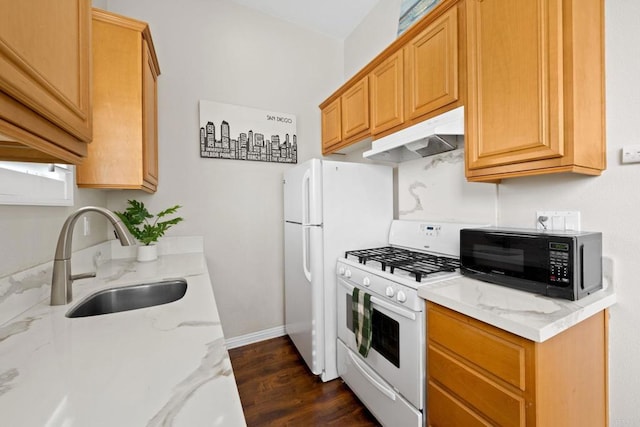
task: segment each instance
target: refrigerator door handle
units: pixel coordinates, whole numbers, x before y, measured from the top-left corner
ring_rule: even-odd
[[[302,262],[304,275],[309,282],[311,282],[311,275],[309,251],[309,240],[307,237],[309,230],[308,226],[310,218],[309,206],[310,196],[311,173],[311,169],[307,169],[304,173],[302,180],[302,187],[301,191],[302,197]]]
[[[310,263],[309,250],[309,240],[307,236],[310,227],[302,225],[302,261],[303,271],[306,278],[310,283],[312,279],[311,275],[311,271],[309,263]]]
[[[302,186],[301,192],[302,206],[302,216],[301,220],[303,225],[309,224],[310,218],[310,205],[309,207],[310,199],[311,170],[307,169],[304,173],[301,184]]]

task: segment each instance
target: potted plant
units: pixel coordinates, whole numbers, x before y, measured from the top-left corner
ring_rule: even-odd
[[[115,213],[122,221],[131,233],[142,245],[138,247],[138,261],[151,261],[157,259],[157,248],[155,244],[165,233],[170,227],[182,221],[183,217],[175,217],[171,219],[159,221],[168,215],[174,214],[181,206],[177,205],[166,209],[154,215],[149,212],[143,203],[136,200],[128,200],[128,207],[124,212],[115,211]]]

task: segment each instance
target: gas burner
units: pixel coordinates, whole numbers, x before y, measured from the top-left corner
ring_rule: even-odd
[[[369,262],[378,262],[382,271],[387,271],[387,266],[392,275],[396,269],[404,271],[415,277],[416,282],[421,282],[423,277],[431,274],[445,272],[455,272],[459,267],[459,260],[451,257],[447,257],[428,253],[412,251],[396,247],[386,246],[372,249],[345,251],[345,258],[354,257],[361,264],[365,265]]]

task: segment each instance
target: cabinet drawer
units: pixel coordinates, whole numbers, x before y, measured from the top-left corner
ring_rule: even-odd
[[[426,412],[428,418],[427,423],[430,427],[453,426],[463,426],[467,427],[486,426],[491,426],[491,424],[483,419],[476,413],[436,384],[429,382],[427,391],[428,401],[428,408],[438,408],[435,410]]]
[[[470,362],[523,391],[525,390],[525,340],[520,341],[514,336],[491,326],[476,321],[472,321],[466,317],[439,306],[428,304],[428,319],[429,341],[435,342]]]
[[[505,426],[525,426],[525,400],[523,396],[515,394],[466,365],[437,349],[430,346],[428,350],[429,372],[428,371],[429,381],[440,384],[474,408],[492,420],[498,425]]]

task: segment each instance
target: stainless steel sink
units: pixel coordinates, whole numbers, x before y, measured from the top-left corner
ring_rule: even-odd
[[[181,299],[185,295],[187,288],[187,282],[183,279],[173,279],[149,283],[146,283],[122,287],[103,290],[91,295],[85,299],[67,313],[66,317],[72,318],[93,316],[137,309],[165,304]]]

